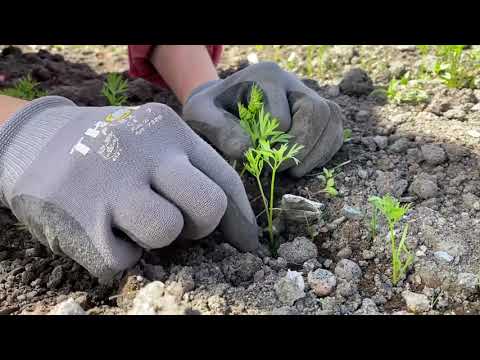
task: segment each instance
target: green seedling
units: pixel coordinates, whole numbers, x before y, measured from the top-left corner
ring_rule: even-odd
[[[344,143],[350,142],[352,138],[352,130],[347,128],[348,129],[344,129],[343,133],[343,137]]]
[[[324,188],[323,191],[332,197],[336,197],[338,194],[335,184],[334,174],[335,170],[333,169],[330,170],[326,168],[323,169],[324,176],[326,180],[326,183]]]
[[[422,103],[428,101],[429,97],[427,93],[422,86],[422,82],[415,80],[410,79],[410,74],[406,73],[401,79],[392,79],[389,83],[387,90],[387,96],[390,101],[397,104],[417,104]]]
[[[406,214],[410,209],[410,204],[404,205],[400,205],[399,201],[394,198],[390,195],[386,195],[382,197],[374,196],[369,198],[369,202],[373,205],[375,211],[383,215],[387,222],[389,231],[389,236],[391,243],[392,271],[392,281],[394,285],[396,285],[413,261],[413,256],[408,249],[406,245],[406,239],[408,232],[408,224],[404,225],[400,240],[398,242],[395,232],[395,227],[398,223]],[[377,218],[376,220],[371,222],[375,224],[375,236],[376,234],[376,230]]]
[[[112,73],[108,74],[102,90],[102,95],[106,97],[110,106],[120,106],[124,105],[127,99],[126,93],[128,89],[128,82],[122,78],[119,74]]]
[[[294,144],[289,148],[287,144],[283,144],[276,148],[272,148],[270,143],[267,141],[261,141],[258,149],[250,148],[246,153],[245,169],[255,177],[261,194],[267,218],[271,252],[275,254],[278,248],[278,244],[275,240],[273,232],[273,211],[275,182],[277,172],[281,165],[283,163],[288,160],[293,160],[297,165],[299,161],[295,157],[301,149],[302,145]],[[270,193],[268,199],[265,194],[261,180],[261,176],[265,163],[271,168],[270,183]]]
[[[38,83],[32,79],[30,74],[21,79],[16,83],[14,87],[5,89],[4,90],[0,90],[0,94],[31,101],[37,98],[47,95],[46,92],[38,88]]]
[[[467,58],[464,54],[464,45],[439,45],[436,49],[437,60],[434,67],[434,73],[439,76],[448,87],[455,88],[472,87],[474,77],[468,73],[466,60]]]
[[[302,148],[302,146],[295,144],[289,147],[287,143],[291,136],[279,130],[279,121],[264,110],[263,92],[255,84],[251,90],[249,102],[246,107],[239,102],[238,107],[241,127],[250,135],[252,146],[246,153],[243,173],[245,170],[255,177],[262,198],[267,218],[271,252],[275,255],[278,245],[275,241],[273,231],[273,214],[274,194],[276,175],[281,165],[287,160],[291,160],[298,164],[298,160],[295,157]],[[266,196],[261,179],[266,164],[271,169],[270,180],[270,188],[269,197]]]

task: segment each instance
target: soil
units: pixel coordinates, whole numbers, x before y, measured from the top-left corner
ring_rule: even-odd
[[[0,209],[0,314],[44,314],[66,299],[73,298],[88,314],[122,314],[128,312],[138,291],[152,281],[162,281],[182,305],[204,314],[401,314],[410,311],[402,294],[406,289],[423,295],[431,305],[421,312],[428,314],[478,314],[480,310],[479,292],[480,254],[480,89],[450,89],[435,81],[428,82],[429,102],[417,105],[393,104],[372,95],[367,82],[358,93],[345,91],[345,73],[354,68],[365,70],[374,87],[385,86],[401,67],[404,71],[417,67],[420,56],[414,48],[406,46],[335,46],[329,50],[326,65],[306,79],[305,50],[299,46],[266,47],[262,49],[251,46],[227,46],[218,71],[223,78],[248,65],[247,56],[256,52],[259,59],[298,59],[282,65],[300,75],[305,83],[321,95],[339,104],[346,118],[345,128],[352,129],[352,137],[326,166],[332,168],[349,161],[336,170],[336,184],[340,196],[332,198],[318,191],[322,189],[321,169],[316,169],[298,181],[282,175],[279,183],[277,199],[287,192],[325,204],[323,221],[315,227],[287,224],[280,232],[281,243],[290,242],[300,236],[307,236],[317,247],[317,255],[302,265],[289,264],[285,259],[271,257],[264,242],[258,254],[241,254],[224,242],[219,231],[196,243],[178,245],[145,254],[140,263],[126,274],[120,283],[102,286],[82,268],[69,259],[54,255],[32,238],[7,209]],[[127,79],[128,60],[125,46],[56,46],[38,46],[0,47],[0,89],[10,86],[19,78],[29,73],[48,93],[68,97],[80,106],[107,106],[100,90],[108,72],[120,72]],[[406,277],[395,286],[391,282],[390,250],[383,223],[377,237],[372,239],[369,228],[371,210],[368,197],[392,192],[397,197],[412,203],[412,210],[407,217],[409,228],[408,245],[416,257]],[[180,114],[181,106],[168,90],[158,88],[140,79],[129,79],[128,103],[134,105],[153,101],[167,104]],[[275,286],[288,270],[300,271],[305,283],[304,296],[291,303],[281,303]],[[326,296],[318,296],[307,281],[309,272],[316,268],[328,269],[337,276],[337,287]],[[336,267],[346,259],[353,261],[362,269],[359,278],[342,276]],[[255,184],[246,178],[246,187],[256,213],[262,211]],[[346,214],[345,205],[360,210],[360,218]]]

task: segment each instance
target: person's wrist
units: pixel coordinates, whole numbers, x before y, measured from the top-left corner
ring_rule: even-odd
[[[52,116],[45,117],[37,115],[52,108],[62,106],[76,106],[72,101],[66,98],[58,96],[47,96],[29,102],[23,107],[13,114],[0,128],[0,200],[5,206],[9,206],[6,200],[7,194],[11,192],[14,185],[17,180],[23,173],[57,132],[62,127],[70,120],[64,116],[60,117]]]

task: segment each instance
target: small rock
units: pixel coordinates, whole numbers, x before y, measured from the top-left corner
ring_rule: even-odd
[[[362,213],[360,209],[348,206],[344,206],[342,210],[342,215],[351,220],[359,220],[363,219],[364,214]]]
[[[289,194],[285,194],[282,198],[281,203],[281,207],[283,216],[286,220],[298,223],[305,224],[310,224],[315,222],[321,219],[322,215],[322,211],[324,208],[324,204],[307,199],[300,196]]]
[[[273,309],[271,313],[271,315],[284,315],[282,316],[289,315],[298,315],[298,311],[297,310],[287,306],[283,306],[283,307]]]
[[[454,109],[447,110],[443,115],[449,119],[463,120],[466,118],[466,114],[464,110],[457,108],[452,108]]]
[[[350,247],[346,247],[342,249],[337,253],[337,258],[342,259],[348,258],[352,255],[352,251]]]
[[[480,211],[480,198],[475,195],[471,193],[467,193],[462,195],[464,205],[469,209],[478,211],[479,209]]]
[[[333,262],[331,259],[327,259],[323,262],[323,266],[326,268],[330,268],[332,266]]]
[[[480,102],[476,104],[470,109],[473,112],[480,112]]]
[[[340,95],[340,90],[339,86],[335,85],[331,85],[333,86],[329,86],[326,92],[326,95],[330,97],[336,97]]]
[[[259,282],[263,280],[265,276],[265,274],[264,270],[260,270],[258,271],[254,274],[253,281],[255,282]]]
[[[377,306],[373,300],[369,298],[364,298],[366,299],[363,299],[361,307],[353,314],[358,315],[380,315],[380,313],[378,310]]]
[[[368,177],[368,172],[366,170],[362,169],[358,169],[357,173],[360,178],[363,179],[367,179]]]
[[[382,195],[390,194],[396,198],[400,198],[407,188],[408,184],[407,180],[399,178],[396,173],[390,172],[377,171],[377,176],[375,182],[379,195],[384,196]]]
[[[61,265],[57,265],[52,271],[50,275],[47,284],[48,289],[55,288],[62,282],[63,278],[63,269]]]
[[[466,294],[467,296],[476,293],[477,288],[480,284],[479,277],[473,273],[463,272],[464,273],[459,273],[457,277],[457,285],[460,291]]]
[[[446,161],[447,157],[445,152],[443,148],[437,145],[431,144],[426,144],[421,147],[421,151],[424,159],[427,163],[428,164],[434,166],[441,164]]]
[[[414,194],[418,196],[422,199],[429,199],[437,196],[439,190],[437,184],[433,180],[426,176],[420,175],[414,178],[414,180],[410,186],[409,191]]]
[[[467,134],[472,137],[475,138],[480,138],[480,131],[478,131],[474,129],[472,130],[467,131]]]
[[[385,149],[388,145],[388,137],[386,136],[382,136],[378,135],[374,137],[373,136],[373,140],[380,150],[381,149]]]
[[[411,141],[405,138],[401,138],[397,140],[391,145],[390,144],[389,150],[395,153],[402,153],[406,151],[411,145]]]
[[[284,304],[290,306],[294,304],[298,299],[305,297],[305,284],[301,273],[294,271],[289,270],[285,276],[280,279],[275,283],[274,288],[279,300]]]
[[[86,315],[86,313],[78,303],[73,300],[73,299],[70,298],[66,300],[55,306],[49,313],[49,315]]]
[[[397,45],[396,47],[401,51],[415,51],[416,49],[416,45]]]
[[[344,279],[349,281],[354,280],[359,280],[362,274],[361,268],[354,261],[347,259],[343,259],[341,260],[340,260],[335,268],[335,273],[339,278]]]
[[[336,285],[336,278],[334,274],[327,270],[321,269],[316,270],[308,273],[307,280],[310,286],[316,295],[321,297],[330,295],[334,289]]]
[[[420,313],[427,312],[430,308],[430,303],[426,295],[422,294],[415,293],[408,290],[402,291],[402,297],[404,298],[407,307],[410,312],[416,313]]]
[[[251,64],[257,64],[259,61],[258,57],[256,53],[250,53],[247,57],[248,62]]]
[[[363,249],[362,255],[363,259],[367,260],[371,260],[371,259],[375,258],[375,253],[373,251],[365,249],[364,251]]]
[[[463,146],[455,144],[447,143],[449,144],[443,144],[443,148],[444,148],[447,154],[449,161],[453,162],[457,162],[461,160],[463,157],[467,156],[468,152],[466,148]]]
[[[403,62],[399,61],[394,61],[390,63],[390,69],[389,69],[392,76],[397,79],[401,78],[406,72],[407,70],[406,66]]]
[[[321,265],[317,259],[310,259],[303,263],[303,268],[307,273],[321,267]]]
[[[142,288],[135,297],[132,308],[129,312],[130,315],[183,315],[187,313],[187,309],[178,303],[175,297],[165,292],[165,285],[159,281],[154,281]]]
[[[367,95],[374,90],[373,83],[367,73],[363,70],[358,68],[354,68],[346,73],[343,78],[339,85],[340,91],[348,95],[354,95],[358,96],[363,95]]]
[[[434,251],[434,256],[438,259],[444,261],[448,263],[452,261],[454,258],[446,252],[444,251],[436,251],[435,253]]]
[[[359,110],[355,115],[355,120],[358,122],[365,122],[369,119],[370,115],[370,114],[368,111],[364,110]]]
[[[311,241],[305,237],[296,237],[293,242],[288,242],[280,245],[278,250],[278,254],[285,259],[288,263],[300,265],[309,259],[316,258],[318,254],[317,246]]]
[[[235,286],[239,285],[243,282],[249,281],[253,278],[254,274],[262,268],[263,263],[261,259],[254,255],[250,253],[240,253],[235,255],[228,257],[222,261],[222,270],[227,280],[231,282]]]

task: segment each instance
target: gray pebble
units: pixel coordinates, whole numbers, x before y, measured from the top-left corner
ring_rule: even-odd
[[[414,180],[410,186],[409,191],[423,199],[429,199],[437,196],[439,190],[437,184],[430,178],[427,176],[418,175]]]
[[[388,146],[388,137],[386,136],[382,136],[378,135],[374,137],[373,136],[373,140],[378,147],[378,148],[383,150],[384,149]]]
[[[321,297],[329,295],[335,289],[336,283],[336,278],[334,274],[327,270],[321,269],[316,270],[308,273],[307,281],[313,291],[316,295]]]
[[[338,263],[335,268],[335,273],[339,278],[351,281],[352,280],[357,280],[361,278],[362,272],[359,266],[354,261],[347,259],[343,259],[338,262]]]
[[[434,251],[434,256],[438,259],[444,261],[448,263],[452,261],[453,261],[454,258],[451,255],[444,251],[436,251],[435,253]]]
[[[339,85],[340,91],[348,95],[356,95],[358,96],[363,95],[367,95],[374,90],[373,83],[367,73],[363,70],[358,68],[354,68],[347,72],[344,76],[342,80]]]
[[[446,161],[447,157],[445,152],[443,148],[437,145],[431,144],[426,144],[421,147],[421,150],[423,158],[427,163],[428,164],[434,166],[441,164]]]
[[[316,258],[318,254],[317,246],[311,241],[305,237],[296,237],[293,242],[288,242],[280,245],[278,250],[278,254],[285,259],[288,263],[300,265],[309,259]]]
[[[408,290],[402,291],[402,296],[406,303],[407,309],[411,312],[416,313],[420,313],[427,312],[430,308],[430,302],[425,294],[421,294],[415,293]]]
[[[362,213],[360,209],[353,207],[345,205],[342,210],[342,215],[351,220],[359,220],[363,219],[364,214]]]
[[[86,313],[79,304],[74,301],[74,300],[70,298],[66,300],[55,306],[49,313],[49,315],[86,315]]]
[[[281,278],[275,283],[274,288],[278,298],[283,304],[291,306],[299,299],[305,297],[305,284],[301,273],[294,271],[289,270],[285,276]]]

